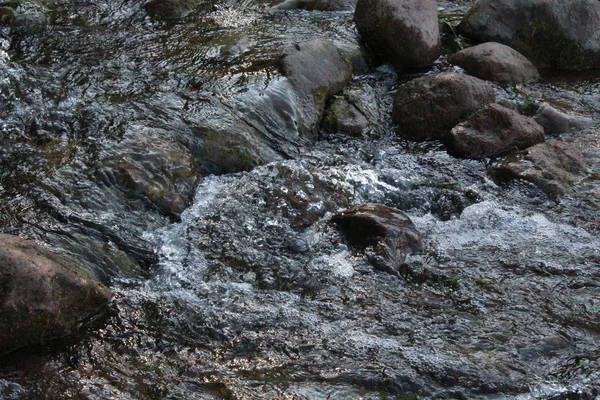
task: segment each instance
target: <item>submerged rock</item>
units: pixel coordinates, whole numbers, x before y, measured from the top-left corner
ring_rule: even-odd
[[[352,68],[344,59],[331,41],[324,39],[316,39],[309,42],[295,45],[285,49],[283,53],[283,73],[290,81],[297,94],[302,114],[302,121],[297,121],[301,134],[312,138],[316,135],[319,122],[322,116],[328,98],[342,90],[352,76]]]
[[[273,9],[280,10],[301,9],[323,11],[353,11],[356,6],[357,0],[286,0],[272,7]]]
[[[373,54],[376,63],[390,62],[397,68],[420,68],[431,64],[441,55],[440,36],[436,2],[432,0],[359,0],[356,7],[355,22],[362,41]]]
[[[340,97],[333,100],[327,109],[321,126],[328,132],[333,133],[342,133],[356,136],[368,130],[370,124],[367,118],[354,104],[344,97]]]
[[[552,140],[533,146],[526,150],[500,160],[490,166],[490,171],[495,178],[501,180],[523,179],[535,184],[551,196],[559,196],[571,192],[570,187],[585,177],[588,167],[587,163],[582,154],[577,149],[567,142]]]
[[[149,15],[154,18],[164,20],[175,21],[186,17],[193,9],[198,0],[152,0],[145,4],[144,8]]]
[[[11,351],[20,347],[39,344],[51,339],[57,338],[74,333],[81,319],[95,313],[108,302],[111,296],[108,289],[64,257],[60,256],[33,242],[16,236],[0,234],[0,323],[0,353]]]
[[[547,68],[580,70],[600,67],[600,3],[596,0],[572,0],[568,1],[538,0],[525,1],[519,0],[483,0],[475,3],[458,26],[458,33],[479,42],[491,41],[503,43],[515,49],[527,57],[539,68]]]
[[[545,133],[550,135],[580,131],[589,127],[593,124],[593,119],[576,115],[569,115],[553,107],[547,103],[542,103],[539,108],[534,118],[544,129]]]
[[[489,80],[504,84],[517,84],[533,82],[539,80],[540,76],[536,67],[520,53],[509,47],[499,43],[490,42],[468,48],[452,55],[447,59],[451,63],[457,65],[466,70],[469,74],[485,80]]]
[[[488,83],[477,78],[462,74],[452,73],[435,74],[416,79],[401,86],[395,94],[392,119],[399,125],[400,135],[415,140],[423,140],[440,139],[446,136],[455,125],[469,117],[473,112],[489,103],[493,102],[495,97],[493,87]]]
[[[331,219],[345,235],[351,245],[366,248],[372,248],[373,253],[368,256],[375,267],[391,273],[396,273],[401,264],[405,262],[407,255],[420,249],[422,237],[410,219],[404,212],[397,209],[379,204],[364,204],[336,213]]]
[[[470,118],[453,128],[449,137],[447,145],[451,154],[461,157],[484,157],[496,155],[514,149],[523,149],[545,141],[543,128],[532,119],[522,115],[517,112],[496,104],[490,104],[486,107],[474,113]]]

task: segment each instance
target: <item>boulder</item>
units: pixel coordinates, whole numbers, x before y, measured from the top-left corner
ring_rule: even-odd
[[[515,179],[521,179],[529,181],[535,184],[552,197],[563,195],[572,191],[571,186],[584,178],[587,173],[588,165],[582,154],[573,146],[569,143],[555,140],[550,140],[544,143],[538,144],[525,150],[496,161],[490,167],[490,173],[496,180],[505,181]]]
[[[502,84],[514,85],[538,81],[540,77],[538,70],[530,61],[517,51],[505,45],[493,42],[489,42],[468,48],[452,55],[447,60],[452,64],[457,65],[464,69],[469,74],[485,80],[489,80]]]
[[[475,3],[458,26],[459,33],[480,43],[492,41],[505,44],[517,50],[529,59],[539,68],[582,70],[600,67],[600,2],[596,0],[571,0],[567,1],[545,0],[482,0]]]
[[[369,121],[363,113],[353,104],[344,97],[340,96],[339,98],[336,98],[329,104],[322,122],[322,128],[326,131],[332,133],[339,133],[358,136],[368,130],[369,126]]]
[[[431,65],[441,54],[440,36],[436,0],[359,0],[356,7],[355,16],[355,21],[361,40],[372,53],[375,63],[389,62],[399,69],[417,68]]]
[[[553,107],[547,103],[542,103],[539,107],[534,119],[543,127],[546,134],[551,135],[580,131],[589,127],[593,124],[593,119],[581,116],[567,114]]]
[[[152,0],[147,2],[144,7],[147,13],[153,18],[169,21],[177,21],[187,16],[192,11],[198,0]]]
[[[304,9],[308,10],[325,11],[354,11],[356,6],[357,0],[286,0],[272,7],[272,8],[276,10]]]
[[[164,130],[139,126],[132,126],[126,133],[122,141],[111,149],[112,154],[104,160],[102,165],[97,174],[100,179],[109,184],[117,184],[132,195],[144,196],[165,214],[177,218],[192,202],[196,185],[200,178],[199,165],[186,147],[176,141]]]
[[[522,115],[515,111],[496,104],[491,104],[473,114],[470,118],[453,128],[446,144],[450,153],[459,157],[478,158],[492,156],[515,149],[524,149],[545,141],[544,129],[531,118]]]
[[[365,250],[370,262],[377,268],[395,274],[400,266],[405,262],[407,255],[419,250],[422,244],[422,237],[410,219],[404,212],[397,209],[379,204],[368,203],[338,212],[332,217],[332,221],[343,233],[351,245]]]
[[[312,138],[316,136],[319,123],[323,114],[327,99],[342,90],[352,76],[352,68],[344,59],[331,41],[324,39],[316,39],[309,42],[288,47],[284,50],[282,63],[283,73],[289,80],[297,96],[301,114],[301,119],[298,123],[298,127],[301,134],[306,137]]]
[[[109,300],[111,296],[107,288],[102,285],[70,261],[31,241],[12,235],[0,234],[0,353],[5,353],[21,347],[40,344],[48,340],[65,336],[74,333],[82,319],[100,310]]]
[[[469,117],[473,112],[489,103],[493,102],[495,98],[494,89],[490,84],[477,78],[462,74],[452,73],[440,73],[419,78],[402,85],[395,94],[392,117],[399,127],[402,136],[415,140],[425,140],[440,139],[446,136],[455,125]]]

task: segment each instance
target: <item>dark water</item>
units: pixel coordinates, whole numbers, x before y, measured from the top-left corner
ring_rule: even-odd
[[[17,9],[20,26],[0,30],[0,230],[35,239],[75,258],[111,286],[116,296],[105,319],[79,342],[53,351],[7,357],[0,368],[0,397],[54,399],[376,399],[447,398],[595,399],[600,389],[600,134],[597,126],[561,137],[582,149],[591,171],[570,195],[554,201],[530,183],[497,184],[486,174],[486,161],[454,160],[436,143],[419,145],[396,138],[389,117],[398,76],[386,66],[355,77],[345,92],[358,94],[363,112],[371,117],[371,129],[359,138],[323,133],[315,144],[298,135],[293,121],[298,112],[293,91],[278,69],[283,46],[324,36],[345,49],[357,45],[351,13],[271,12],[266,1],[203,1],[179,25],[149,19],[141,1],[67,1],[23,2]],[[329,220],[333,212],[368,200],[406,210],[424,236],[424,250],[410,257],[397,276],[372,269],[363,253],[348,246]],[[542,83],[511,90],[497,88],[497,99],[521,106],[546,100],[598,121],[600,110],[600,80],[594,75],[550,76]],[[463,3],[440,3],[451,22],[466,8]],[[433,71],[449,70],[442,58]]]

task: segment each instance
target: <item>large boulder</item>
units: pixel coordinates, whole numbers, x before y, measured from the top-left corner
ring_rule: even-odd
[[[25,346],[40,344],[48,340],[71,334],[77,329],[80,320],[100,310],[109,300],[111,296],[107,288],[102,285],[70,261],[31,241],[12,235],[0,234],[0,354]]]
[[[572,191],[571,186],[585,178],[588,170],[588,164],[581,153],[569,143],[555,140],[550,140],[497,161],[490,166],[490,173],[497,179],[501,181],[516,179],[522,179],[534,183],[552,197],[563,195]]]
[[[515,49],[527,57],[539,68],[567,69],[580,70],[600,67],[600,2],[596,0],[571,0],[567,1],[551,0],[482,0],[475,3],[458,26],[459,33],[478,42],[487,42],[491,41],[503,43]]]
[[[353,11],[356,6],[357,0],[286,0],[272,7],[273,9],[280,10],[303,9],[321,11]]]
[[[416,140],[428,140],[444,138],[455,125],[469,117],[476,110],[495,100],[494,89],[490,84],[477,78],[462,74],[452,73],[440,73],[419,78],[402,85],[395,95],[392,118],[398,125],[402,136]]]
[[[557,109],[546,103],[542,103],[539,107],[534,118],[540,125],[542,125],[547,135],[554,135],[564,133],[575,132],[580,131],[589,127],[593,124],[593,119],[578,115],[571,115]]]
[[[531,118],[522,115],[515,111],[496,104],[489,105],[475,113],[467,120],[453,128],[447,142],[449,152],[455,156],[477,158],[491,156],[515,149],[524,149],[545,141],[544,129]]]
[[[355,16],[355,22],[362,41],[371,51],[375,62],[379,63],[390,62],[397,68],[402,69],[418,68],[432,64],[441,55],[440,36],[436,0],[359,0],[356,7]]]
[[[328,98],[341,91],[352,76],[352,68],[344,59],[331,41],[324,39],[316,39],[309,42],[295,45],[284,49],[282,63],[283,73],[289,80],[297,95],[301,114],[301,120],[297,121],[300,133],[307,137],[314,138]]]
[[[489,42],[462,50],[450,56],[447,60],[452,64],[457,65],[466,70],[466,72],[481,79],[494,81],[499,83],[512,85],[533,82],[539,80],[540,76],[536,67],[520,53],[513,49],[500,43]]]
[[[399,267],[405,262],[407,255],[420,249],[422,242],[422,236],[408,216],[401,210],[379,204],[363,204],[337,213],[332,217],[332,221],[344,234],[350,244],[365,250],[370,262],[377,268],[392,273],[397,273]]]

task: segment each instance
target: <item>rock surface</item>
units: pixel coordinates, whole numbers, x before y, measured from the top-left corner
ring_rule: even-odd
[[[446,136],[455,125],[469,117],[473,112],[489,103],[493,102],[495,97],[493,87],[488,83],[477,78],[462,74],[452,73],[435,74],[416,79],[401,86],[395,94],[392,119],[399,125],[401,135],[414,140],[425,140],[440,139]]]
[[[491,166],[490,171],[494,177],[500,180],[522,179],[534,183],[550,196],[559,196],[571,192],[571,186],[585,177],[588,167],[587,163],[582,154],[573,146],[569,143],[561,141],[551,140],[534,146],[526,150],[500,160]]]
[[[405,262],[407,255],[418,250],[421,246],[422,237],[410,219],[404,212],[397,209],[379,204],[364,204],[336,213],[331,219],[344,234],[351,245],[366,249],[369,260],[376,268],[393,273]]]
[[[600,3],[596,0],[575,0],[567,1],[545,0],[483,0],[475,3],[458,26],[459,33],[478,42],[486,42],[491,41],[503,43],[517,50],[529,59],[539,68],[546,68],[580,70],[600,67]]]
[[[301,9],[323,11],[353,11],[356,6],[357,0],[286,0],[272,7],[275,9],[280,10]]]
[[[152,17],[158,19],[172,21],[176,21],[185,17],[193,10],[193,8],[198,1],[196,0],[152,0],[143,6],[147,13]]]
[[[298,122],[300,134],[309,137],[316,137],[318,125],[323,113],[328,98],[342,90],[352,76],[352,68],[344,59],[331,41],[324,39],[316,39],[309,42],[295,45],[285,49],[283,55],[283,73],[290,81],[297,95],[302,115],[302,120]]]
[[[441,53],[440,36],[436,2],[432,0],[359,0],[356,7],[355,16],[355,22],[362,41],[371,51],[376,63],[391,62],[396,68],[403,69],[418,68],[432,64]]]
[[[453,128],[449,137],[447,145],[451,154],[460,157],[471,157],[475,158],[491,156],[515,149],[524,149],[545,141],[543,128],[532,119],[512,110],[496,104],[490,104],[473,114],[470,118]]]
[[[545,133],[548,135],[552,135],[580,131],[589,127],[593,124],[593,119],[576,115],[570,115],[559,110],[546,103],[542,103],[539,108],[534,118],[544,129]]]
[[[12,235],[0,234],[0,321],[0,353],[11,351],[20,347],[42,343],[47,340],[64,336],[73,333],[81,319],[97,311],[109,301],[110,295],[108,289],[77,268],[73,263],[31,241]]]
[[[538,70],[530,61],[517,51],[505,45],[499,43],[489,42],[468,48],[452,55],[447,59],[450,63],[457,65],[466,70],[469,74],[485,80],[489,80],[504,84],[508,84],[513,85],[538,81],[540,77]]]

